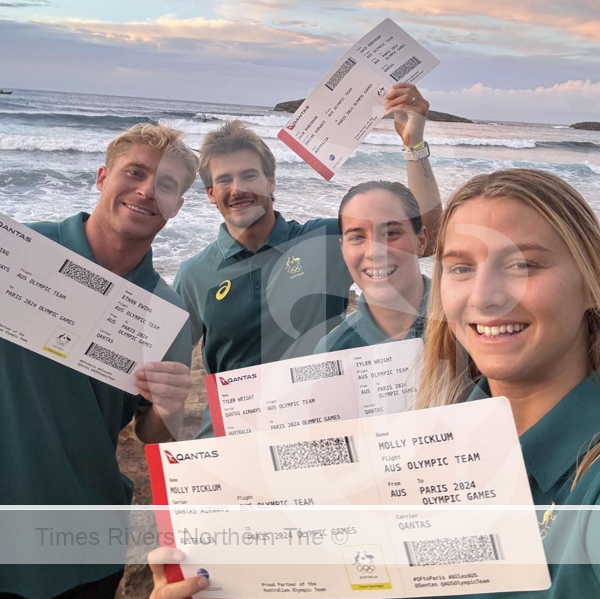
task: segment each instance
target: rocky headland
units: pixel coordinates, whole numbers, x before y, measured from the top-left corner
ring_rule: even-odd
[[[457,116],[447,113],[430,110],[428,114],[428,120],[432,121],[441,122],[469,123],[473,123],[473,121],[466,118]],[[304,101],[304,99],[282,102],[274,106],[274,111],[288,112],[293,113],[297,110]]]
[[[579,122],[581,123],[576,123],[569,126],[574,129],[580,130],[593,131],[600,131],[600,122]]]

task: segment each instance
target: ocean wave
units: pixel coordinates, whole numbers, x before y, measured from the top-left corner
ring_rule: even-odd
[[[588,161],[584,161],[584,163],[583,164],[594,173],[598,175],[600,175],[600,166],[594,164],[590,164]]]
[[[75,113],[43,112],[7,112],[0,112],[0,117],[8,117],[12,119],[18,119],[33,124],[66,126],[77,127],[82,126],[112,129],[116,128],[121,129],[139,123],[144,123],[157,124],[158,120],[147,116],[124,116],[107,114],[101,115],[95,115]]]
[[[568,149],[578,151],[600,151],[600,145],[592,142],[574,141],[549,141],[547,142],[537,142],[537,146],[541,148],[554,149]]]
[[[536,143],[534,140],[514,139],[495,139],[473,138],[428,138],[428,143],[431,145],[444,146],[481,146],[504,147],[519,149],[527,149],[536,147]]]
[[[195,111],[183,111],[171,110],[167,110],[160,113],[159,118],[171,118],[175,117],[180,118],[187,118],[191,119],[195,117],[198,113]]]
[[[556,125],[558,126],[551,126],[552,129],[570,129],[570,127],[568,126],[560,126]]]
[[[107,141],[100,139],[60,139],[36,136],[4,135],[0,134],[0,150],[13,151],[31,151],[56,152],[102,153],[106,151]]]
[[[294,152],[285,145],[280,145],[276,147],[270,147],[271,151],[272,151],[277,163],[303,163],[304,161]]]
[[[206,117],[210,120],[213,119],[223,121],[235,119],[242,120],[252,125],[281,128],[289,121],[290,115],[273,114],[259,115],[224,114],[211,112],[205,112],[196,114],[196,118],[201,118]]]

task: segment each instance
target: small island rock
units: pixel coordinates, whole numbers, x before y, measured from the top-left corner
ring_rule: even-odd
[[[474,123],[471,120],[446,113],[430,110],[428,114],[428,120],[440,122]],[[274,108],[275,111],[295,113],[304,101],[304,99],[282,102],[277,104]]]
[[[569,126],[574,129],[580,130],[595,131],[600,131],[600,122],[581,122]]]

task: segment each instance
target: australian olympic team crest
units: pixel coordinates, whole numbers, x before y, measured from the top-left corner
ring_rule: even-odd
[[[285,264],[285,269],[290,275],[291,279],[295,278],[304,274],[303,268],[300,257],[296,257],[292,255],[287,257]]]

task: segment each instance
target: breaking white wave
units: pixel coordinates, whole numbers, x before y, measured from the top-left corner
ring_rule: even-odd
[[[95,137],[86,139],[60,138],[52,138],[37,136],[11,135],[4,135],[0,134],[0,150],[57,152],[60,151],[71,151],[85,153],[102,153],[106,151],[108,140]]]
[[[446,146],[483,146],[506,147],[518,149],[535,148],[537,143],[533,140],[511,139],[499,139],[467,138],[429,138],[427,142],[431,145]]]
[[[594,173],[598,175],[600,175],[600,166],[598,165],[592,164],[588,162],[590,161],[584,161],[584,165]]]
[[[242,120],[250,124],[272,127],[278,127],[280,128],[286,125],[292,115],[280,114],[252,115],[244,115],[209,113],[199,113],[196,117],[201,118],[204,116],[210,119],[217,119],[221,121],[236,119],[237,120]]]

